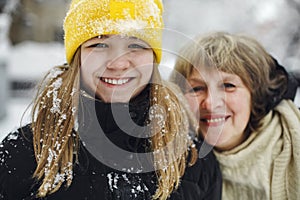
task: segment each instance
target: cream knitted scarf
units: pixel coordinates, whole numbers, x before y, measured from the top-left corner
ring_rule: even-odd
[[[295,200],[300,199],[300,113],[297,107],[289,100],[283,100],[280,104],[263,119],[263,126],[259,131],[252,133],[248,139],[239,146],[229,151],[223,152],[214,152],[219,161],[223,176],[223,200],[237,200],[241,199],[246,200],[270,200],[286,200],[284,199]]]

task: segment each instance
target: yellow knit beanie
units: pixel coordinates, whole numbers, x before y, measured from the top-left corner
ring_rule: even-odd
[[[161,0],[72,0],[69,11],[68,11],[64,21],[65,41],[66,57],[68,64],[72,61],[74,54],[79,46],[86,41],[96,36],[108,34],[118,34],[132,36],[136,37],[148,43],[152,48],[155,54],[157,63],[160,62],[162,53],[161,49],[163,25],[162,17],[163,7]]]

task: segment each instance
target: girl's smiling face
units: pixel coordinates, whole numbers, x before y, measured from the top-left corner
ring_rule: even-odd
[[[199,69],[194,68],[190,76],[187,80],[188,84],[185,95],[192,109],[199,120],[200,129],[203,136],[208,143],[215,146],[219,151],[229,150],[239,145],[244,141],[246,136],[244,132],[250,118],[251,108],[251,95],[249,89],[244,84],[239,76],[219,71],[215,68],[202,67]]]
[[[85,88],[90,92],[105,102],[128,102],[133,97],[139,94],[149,82],[152,75],[154,63],[154,55],[150,46],[145,42],[134,37],[126,37],[118,35],[105,35],[100,37],[90,39],[81,45],[81,79]]]

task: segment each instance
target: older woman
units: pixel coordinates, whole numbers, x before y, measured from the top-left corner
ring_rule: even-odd
[[[172,78],[173,81],[180,85],[191,107],[198,119],[201,135],[207,142],[213,146],[223,174],[223,199],[241,199],[245,200],[262,199],[300,199],[300,112],[293,102],[287,98],[296,93],[288,91],[292,88],[287,86],[292,84],[284,68],[277,63],[255,39],[245,36],[220,32],[198,37],[183,48],[178,58]]]

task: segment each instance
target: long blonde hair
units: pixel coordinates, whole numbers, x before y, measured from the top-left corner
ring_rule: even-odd
[[[59,66],[52,69],[45,77],[41,83],[36,97],[32,112],[32,124],[34,148],[37,166],[33,176],[42,181],[38,191],[38,196],[42,197],[55,192],[66,182],[66,186],[70,186],[72,179],[73,164],[77,154],[79,146],[79,135],[74,129],[76,121],[78,106],[80,86],[80,47],[75,54],[73,59],[70,65]],[[150,106],[158,105],[166,111],[166,117],[164,121],[163,126],[154,120],[153,131],[155,132],[151,138],[151,145],[158,183],[154,199],[167,199],[170,194],[177,188],[180,183],[180,179],[184,173],[186,166],[188,153],[190,152],[191,158],[188,164],[193,165],[197,158],[197,152],[194,146],[192,139],[189,134],[189,129],[196,134],[196,121],[193,116],[187,108],[181,101],[185,101],[183,95],[180,96],[179,89],[163,81],[156,66],[154,68],[152,79],[154,83],[151,87],[151,94]]]

